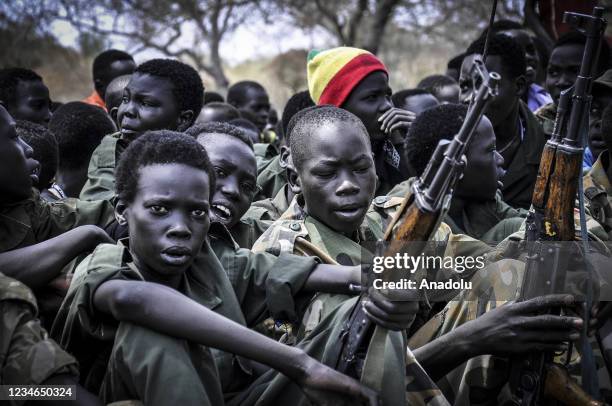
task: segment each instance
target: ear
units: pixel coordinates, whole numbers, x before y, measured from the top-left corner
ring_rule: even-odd
[[[285,168],[289,186],[293,194],[296,195],[301,193],[301,186],[299,176],[292,162],[288,162]]]
[[[527,82],[524,75],[521,75],[515,79],[515,83],[516,93],[519,98],[523,96],[527,91]]]
[[[179,113],[178,123],[177,127],[177,131],[182,132],[188,129],[193,123],[195,119],[193,110],[184,110]]]
[[[118,223],[123,226],[127,225],[127,220],[126,213],[128,209],[128,206],[122,201],[120,199],[115,207],[115,212],[114,210],[115,217]]]
[[[118,112],[118,107],[113,107],[109,112],[110,117],[117,127],[118,128],[119,128],[119,124],[117,120]]]
[[[286,168],[289,163],[290,157],[290,148],[284,145],[280,147],[279,162],[279,166],[280,164],[281,168]]]

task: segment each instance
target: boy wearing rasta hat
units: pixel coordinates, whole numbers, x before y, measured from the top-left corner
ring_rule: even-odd
[[[396,184],[408,178],[410,174],[409,168],[401,158],[405,133],[415,117],[414,113],[394,107],[391,98],[392,91],[389,86],[388,72],[385,66],[376,56],[362,49],[347,47],[339,47],[323,51],[311,51],[308,57],[308,85],[311,98],[318,105],[330,104],[347,110],[355,115],[362,121],[368,132],[374,156],[376,171],[378,177],[377,194],[385,194]]]

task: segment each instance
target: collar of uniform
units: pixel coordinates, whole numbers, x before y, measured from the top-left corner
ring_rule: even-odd
[[[303,220],[306,215],[304,208],[304,203],[302,195],[298,193],[292,200],[287,209],[280,217],[279,219],[286,220]]]
[[[240,249],[239,245],[233,237],[231,233],[226,226],[220,223],[216,222],[211,222],[208,235],[213,238],[221,240],[225,242],[236,249]]]
[[[611,184],[607,174],[607,169],[609,166],[609,159],[608,154],[603,153],[599,157],[593,165],[591,169],[585,176],[590,178],[593,182],[600,187],[605,190],[608,196],[612,196],[612,184]]]
[[[287,200],[287,194],[289,186],[289,184],[285,184],[278,192],[272,201],[272,205],[281,213],[285,211],[289,208],[289,204],[290,204]]]

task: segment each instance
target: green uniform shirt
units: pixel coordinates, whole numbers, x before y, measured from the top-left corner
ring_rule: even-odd
[[[91,158],[88,169],[88,178],[79,196],[80,199],[89,201],[96,200],[112,200],[115,196],[115,169],[121,154],[128,146],[128,141],[121,137],[121,133],[118,132],[113,134],[105,136],[98,147],[94,151]]]
[[[287,188],[290,186],[286,183],[278,192],[274,198],[268,198],[253,202],[249,209],[242,218],[245,219],[251,219],[267,221],[275,221],[288,209],[289,203],[287,200]]]
[[[550,138],[552,134],[554,129],[554,125],[556,117],[557,106],[553,103],[549,103],[549,104],[542,106],[535,111],[534,115],[537,119],[542,127],[543,131],[547,138]]]
[[[265,167],[258,169],[257,184],[260,189],[254,198],[255,201],[273,197],[278,193],[287,182],[286,173],[285,169],[280,166],[280,155],[275,155]]]
[[[28,287],[21,283],[0,273],[0,385],[39,385],[54,375],[65,374],[73,375],[78,380],[78,368],[76,360],[57,345],[55,341],[51,340],[37,318],[38,309],[35,297]],[[12,401],[10,405],[21,405],[26,401]]]
[[[270,221],[263,221],[258,219],[250,218],[244,216],[241,220],[229,230],[232,236],[241,248],[250,249],[258,238],[264,233],[271,223]]]
[[[607,169],[609,166],[609,155],[603,152],[594,164],[589,172],[587,172],[583,178],[583,183],[586,208],[591,216],[603,227],[608,236],[608,239],[612,238],[612,186],[607,174]]]

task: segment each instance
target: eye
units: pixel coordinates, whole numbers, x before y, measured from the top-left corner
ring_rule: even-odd
[[[363,166],[361,167],[355,168],[355,172],[360,173],[365,173],[369,171],[370,167],[368,164],[367,166]]]
[[[123,96],[122,99],[122,103],[127,104],[129,102],[129,98],[127,96]]]
[[[192,211],[192,215],[197,218],[205,218],[208,214],[206,210],[198,209],[196,209]]]
[[[153,205],[149,207],[149,209],[153,214],[158,215],[164,215],[168,213],[168,209],[166,207],[159,205]]]
[[[316,175],[314,176],[324,179],[328,179],[332,178],[335,174],[334,172],[318,172],[313,174]]]
[[[224,178],[228,175],[227,174],[223,169],[219,167],[215,167],[214,169],[215,169],[216,176],[220,178]]]

